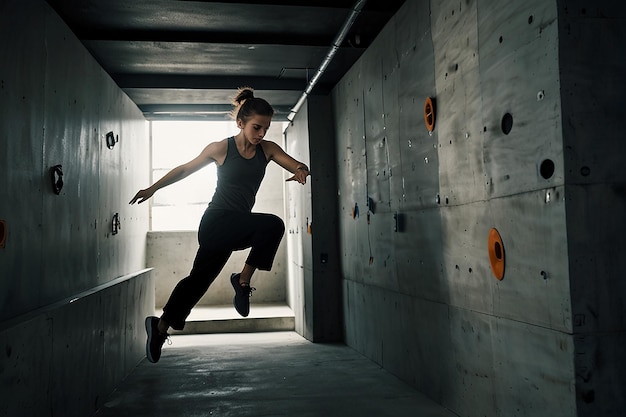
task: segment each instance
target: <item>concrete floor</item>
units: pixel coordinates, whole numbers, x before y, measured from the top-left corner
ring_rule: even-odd
[[[340,344],[313,344],[294,332],[279,332],[215,334],[203,335],[173,335],[171,345],[165,345],[160,363],[152,364],[144,359],[132,373],[105,402],[95,417],[148,416],[152,417],[233,416],[296,416],[300,417],[369,416],[455,417],[456,415],[436,404],[350,348]]]

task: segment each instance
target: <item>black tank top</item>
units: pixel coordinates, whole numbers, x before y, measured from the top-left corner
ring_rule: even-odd
[[[268,162],[261,145],[257,145],[255,156],[250,159],[246,159],[240,155],[234,137],[230,137],[228,140],[226,157],[222,165],[217,167],[217,185],[215,193],[209,205],[209,209],[221,209],[242,212],[251,212],[255,202],[255,197],[265,173]]]

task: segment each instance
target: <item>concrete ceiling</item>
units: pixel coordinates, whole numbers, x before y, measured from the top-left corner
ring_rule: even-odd
[[[285,120],[328,55],[334,42],[343,29],[350,28],[310,94],[326,94],[355,62],[404,2],[396,0],[374,0],[357,2],[351,0],[299,1],[232,1],[228,2],[172,0],[47,0],[101,65],[139,107],[149,119],[224,119],[235,90],[241,86],[252,86],[257,96],[265,97],[278,111],[274,119]],[[350,17],[356,17],[350,25],[346,25]]]

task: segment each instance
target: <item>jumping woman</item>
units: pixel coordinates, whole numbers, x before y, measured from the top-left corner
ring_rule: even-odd
[[[146,354],[149,361],[155,363],[160,359],[162,346],[168,337],[169,327],[181,331],[192,309],[219,274],[233,251],[252,248],[240,273],[232,273],[230,280],[235,292],[233,303],[238,313],[245,318],[249,313],[250,281],[256,269],[270,271],[285,228],[283,221],[273,214],[251,213],[255,199],[269,161],[273,161],[294,175],[286,181],[296,181],[305,185],[309,170],[308,166],[292,158],[276,143],[264,140],[275,111],[265,99],[254,97],[253,89],[245,87],[238,90],[233,102],[235,119],[240,132],[235,136],[207,145],[199,155],[190,161],[173,169],[147,189],[140,190],[129,203],[141,203],[149,199],[157,190],[177,182],[211,163],[216,163],[218,180],[215,193],[200,222],[198,234],[199,247],[189,276],[181,280],[173,290],[160,318],[155,316],[147,317],[145,322],[147,334]]]

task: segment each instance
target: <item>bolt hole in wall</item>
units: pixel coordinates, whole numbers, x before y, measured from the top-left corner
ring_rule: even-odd
[[[554,175],[555,169],[555,165],[553,161],[549,159],[546,159],[540,163],[540,175],[545,179],[549,179]]]
[[[590,168],[587,166],[583,166],[580,171],[582,176],[586,177],[590,175]]]
[[[545,92],[542,90],[537,93],[537,101],[542,101],[545,97]]]
[[[511,132],[513,125],[513,118],[511,114],[510,113],[506,113],[502,118],[501,125],[502,132],[506,135],[507,135]]]

